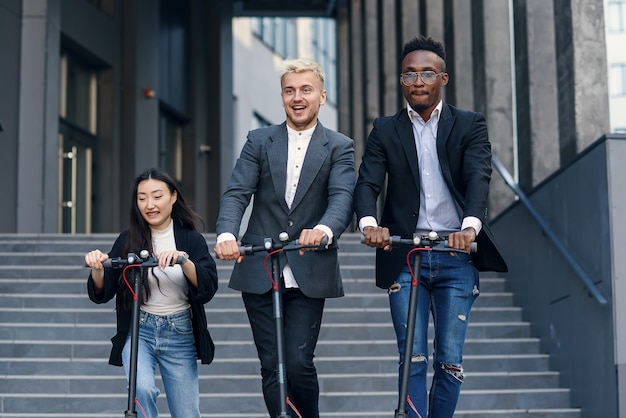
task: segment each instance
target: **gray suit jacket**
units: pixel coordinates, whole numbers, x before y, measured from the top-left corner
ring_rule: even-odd
[[[217,234],[229,232],[237,237],[244,212],[253,196],[253,207],[247,231],[240,240],[242,244],[262,245],[264,238],[271,238],[277,242],[279,234],[284,231],[288,233],[291,241],[297,239],[302,229],[312,228],[318,224],[324,224],[332,230],[334,237],[332,245],[326,251],[308,251],[301,257],[297,251],[281,253],[281,268],[288,262],[303,293],[311,298],[323,298],[344,296],[337,255],[337,241],[352,219],[352,200],[355,178],[353,140],[339,133],[325,128],[318,122],[307,151],[295,197],[291,207],[286,206],[285,195],[288,148],[288,137],[286,123],[250,131],[248,137],[234,168],[226,191],[222,197],[216,229]],[[234,266],[229,285],[233,289],[250,293],[263,294],[271,289],[271,283],[263,265],[264,253],[246,256],[242,262]]]

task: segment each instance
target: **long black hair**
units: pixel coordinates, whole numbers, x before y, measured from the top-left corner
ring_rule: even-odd
[[[168,172],[160,168],[150,168],[139,175],[134,181],[131,193],[131,199],[130,218],[128,236],[123,248],[123,252],[126,257],[130,253],[139,254],[141,250],[147,249],[150,255],[154,255],[154,251],[150,226],[143,217],[137,203],[137,196],[139,184],[144,181],[152,179],[164,182],[167,186],[171,194],[176,193],[177,198],[172,208],[171,216],[174,223],[185,228],[197,231],[196,221],[202,225],[205,225],[201,217],[188,206],[181,192],[177,182]],[[144,274],[142,280],[145,300],[148,300],[150,296],[149,286],[147,286],[147,269],[144,269]],[[130,302],[130,292],[125,292],[124,302]],[[126,285],[121,287],[126,289]]]

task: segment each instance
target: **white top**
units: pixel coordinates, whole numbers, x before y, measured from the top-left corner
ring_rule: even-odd
[[[169,315],[183,311],[190,307],[188,299],[188,286],[187,281],[183,273],[181,265],[177,264],[164,268],[157,267],[151,268],[148,272],[148,283],[150,290],[150,299],[142,302],[142,310],[157,315]],[[164,251],[177,249],[175,242],[173,230],[173,220],[165,230],[159,231],[151,229],[153,247],[155,254]]]

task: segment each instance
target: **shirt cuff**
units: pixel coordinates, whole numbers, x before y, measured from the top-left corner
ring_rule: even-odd
[[[479,234],[482,228],[482,223],[480,219],[476,217],[469,216],[465,218],[464,218],[462,223],[461,230],[462,230],[468,227],[472,227],[474,228],[476,232],[476,237]]]
[[[320,230],[324,232],[328,237],[328,239],[327,246],[333,243],[333,234],[331,229],[325,225],[319,224],[312,229]]]
[[[362,232],[365,227],[378,227],[377,221],[375,217],[371,216],[366,216],[362,218],[361,218],[359,222],[359,228],[361,232]]]
[[[232,233],[226,232],[224,233],[219,234],[216,240],[216,243],[219,243],[230,240],[236,240],[236,238]]]

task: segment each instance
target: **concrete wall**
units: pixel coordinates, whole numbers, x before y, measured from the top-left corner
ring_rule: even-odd
[[[551,367],[560,372],[562,386],[572,388],[572,406],[581,407],[585,418],[626,416],[626,411],[619,411],[626,403],[626,398],[618,390],[618,381],[625,381],[624,370],[626,359],[626,313],[624,277],[626,270],[624,259],[626,245],[619,239],[626,227],[621,215],[626,212],[626,199],[624,195],[626,168],[623,163],[626,153],[626,135],[613,135],[602,138],[589,147],[568,165],[552,175],[534,189],[528,198],[608,302],[605,306],[597,302],[571,266],[521,202],[514,204],[491,223],[501,249],[509,265],[508,285],[515,294],[516,303],[523,307],[524,318],[531,322],[533,334],[541,337],[543,350],[550,355]]]

